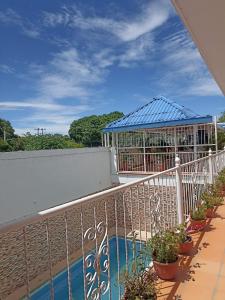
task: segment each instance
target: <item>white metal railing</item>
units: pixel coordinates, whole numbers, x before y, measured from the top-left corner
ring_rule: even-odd
[[[119,152],[117,163],[118,172],[144,173],[150,173],[161,172],[165,170],[169,169],[175,166],[175,157],[178,155],[180,158],[182,164],[207,156],[208,156],[208,151],[202,151],[197,153],[191,152],[176,152],[178,153],[172,152],[144,153],[138,152]]]
[[[64,286],[64,299],[120,299],[123,292],[120,282],[122,270],[128,268],[130,262],[136,255],[136,251],[141,250],[146,240],[159,230],[170,228],[184,221],[192,209],[196,207],[201,199],[201,194],[214,180],[220,170],[225,167],[225,150],[181,165],[178,157],[175,167],[130,183],[120,186],[40,212],[35,216],[22,222],[10,225],[0,229],[0,282],[0,299],[6,299],[10,295],[11,299],[18,299],[23,296],[30,300],[34,295],[31,291],[44,283],[49,283],[45,287],[46,299],[54,299]],[[64,268],[64,281],[60,282],[55,275]],[[82,268],[75,270],[74,263],[81,257]],[[135,252],[132,244],[135,243]]]

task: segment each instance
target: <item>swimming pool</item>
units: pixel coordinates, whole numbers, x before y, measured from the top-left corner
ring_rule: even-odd
[[[71,265],[70,270],[71,279],[72,299],[75,300],[84,300],[84,293],[83,270],[83,262],[81,258]],[[111,295],[113,300],[120,299],[119,295],[118,274],[118,265],[116,241],[116,237],[112,237],[109,241],[110,251],[110,273]],[[67,269],[66,269],[53,278],[53,282],[54,290],[54,300],[64,300],[68,299],[68,288],[67,275],[68,277]],[[48,282],[36,290],[31,294],[31,300],[46,300],[50,299],[50,283]],[[120,269],[121,271],[125,268],[126,263],[125,238],[118,238],[119,259]],[[128,261],[132,263],[134,248],[132,240],[127,240],[128,257]],[[140,242],[136,242],[135,250],[137,256],[140,251],[141,246]],[[109,291],[100,299],[104,300],[109,299]]]

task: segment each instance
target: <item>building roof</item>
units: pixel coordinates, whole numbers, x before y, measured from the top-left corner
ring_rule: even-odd
[[[201,116],[182,106],[170,100],[163,97],[154,98],[148,103],[134,111],[123,117],[107,125],[103,130],[105,132],[113,132],[130,131],[139,129],[150,128],[158,128],[172,126],[187,125],[208,123],[212,123],[212,116]]]

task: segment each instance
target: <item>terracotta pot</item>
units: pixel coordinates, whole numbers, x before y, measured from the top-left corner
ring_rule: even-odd
[[[179,247],[179,254],[186,254],[190,252],[190,251],[193,247],[193,241],[191,237],[189,235],[187,241],[184,241],[186,242],[180,244]]]
[[[225,186],[222,186],[219,191],[220,196],[224,197],[225,195]]]
[[[190,226],[192,230],[196,230],[197,231],[201,230],[205,227],[206,223],[206,220],[192,220],[191,218],[190,223],[191,223]]]
[[[173,279],[176,275],[178,268],[179,264],[179,260],[177,258],[177,261],[172,263],[160,263],[156,261],[153,261],[153,265],[157,275],[158,275],[158,277],[164,280],[169,280]]]
[[[206,211],[206,217],[208,218],[212,218],[214,215],[214,208],[212,207],[213,208],[208,208]]]

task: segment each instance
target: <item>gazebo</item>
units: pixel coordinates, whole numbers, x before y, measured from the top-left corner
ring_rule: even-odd
[[[107,125],[103,130],[103,144],[107,147],[114,147],[116,152],[117,168],[117,172],[148,173],[159,172],[174,166],[175,162],[175,156],[179,155],[182,164],[208,155],[209,148],[216,152],[217,150],[217,132],[216,119],[209,115],[201,116],[182,106],[170,100],[163,97],[158,98],[153,98],[150,102],[121,118]]]

